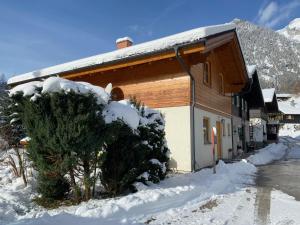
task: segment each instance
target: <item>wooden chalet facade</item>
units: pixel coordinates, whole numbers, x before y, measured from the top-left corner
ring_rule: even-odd
[[[158,50],[148,51],[148,46],[156,46],[160,43],[167,43],[171,40],[181,40],[184,33],[129,47],[132,43],[127,39],[120,49],[106,54],[126,56],[108,62],[84,66],[85,61],[76,61],[76,70],[70,62],[70,69],[65,69],[67,64],[34,72],[40,75],[34,77],[31,73],[22,75],[8,82],[13,85],[31,80],[42,79],[53,75],[76,81],[83,81],[104,87],[109,83],[113,84],[112,100],[119,100],[133,96],[148,106],[158,109],[164,114],[166,122],[166,137],[168,146],[171,151],[171,168],[178,171],[193,171],[211,165],[213,161],[210,139],[212,126],[217,128],[216,158],[222,158],[227,159],[231,157],[232,143],[232,94],[240,92],[248,81],[247,71],[234,25],[224,25],[197,29],[187,32],[191,34],[200,32],[200,38],[187,42],[177,42]],[[147,49],[143,52],[132,56],[128,52],[138,49]],[[103,56],[99,54],[98,59]]]
[[[243,97],[243,93],[238,93],[240,94],[235,94],[233,95],[232,104],[232,133],[233,139],[232,137],[233,143],[233,156],[236,156],[239,149],[244,150],[242,151],[247,151],[247,147],[249,140],[249,110],[248,103],[244,96]]]
[[[279,110],[277,99],[275,91],[275,88],[271,88],[267,89],[262,90],[264,98],[265,103],[265,107],[268,118],[267,125],[267,141],[270,142],[277,142],[278,140],[279,129],[280,123],[282,116],[281,112]]]
[[[267,126],[268,116],[267,116],[265,104],[263,96],[261,87],[259,81],[258,74],[255,68],[250,74],[251,80],[249,86],[249,90],[245,92],[243,96],[246,101],[248,105],[249,113],[249,135],[248,150],[264,147],[267,142]]]
[[[293,95],[289,94],[277,94],[278,103],[279,109],[282,114],[282,116],[280,120],[280,124],[300,124],[300,110],[299,103],[296,103],[294,98]]]

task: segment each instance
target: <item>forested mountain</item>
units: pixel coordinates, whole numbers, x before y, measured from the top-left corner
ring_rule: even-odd
[[[246,63],[249,65],[256,64],[260,78],[261,84],[263,88],[270,87],[277,87],[279,92],[292,93],[300,93],[300,43],[284,36],[275,31],[268,28],[258,26],[249,22],[238,19],[232,20],[236,25]]]

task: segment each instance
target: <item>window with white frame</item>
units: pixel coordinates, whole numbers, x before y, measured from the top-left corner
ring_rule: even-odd
[[[204,144],[210,144],[210,119],[208,117],[204,117],[203,120],[203,136]]]

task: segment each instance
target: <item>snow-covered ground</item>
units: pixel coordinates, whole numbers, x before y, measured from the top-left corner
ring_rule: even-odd
[[[19,204],[24,204],[22,213],[18,215],[18,211],[12,212],[7,216],[5,212],[1,212],[0,217],[0,224],[8,224],[12,222],[19,224],[79,224],[83,223],[96,224],[122,224],[143,223],[153,216],[165,211],[172,214],[171,212],[181,211],[182,206],[189,208],[191,206],[219,194],[225,194],[235,192],[241,190],[248,185],[253,184],[253,176],[256,171],[255,167],[245,161],[232,164],[227,164],[220,162],[217,167],[217,174],[213,175],[212,169],[204,169],[199,172],[179,175],[174,175],[157,185],[153,185],[149,187],[141,186],[139,192],[118,198],[113,199],[93,200],[76,206],[66,207],[62,207],[58,209],[47,211],[38,207],[34,208],[29,204],[30,200],[28,197],[28,206],[22,202]],[[9,183],[0,187],[1,193],[5,192],[5,198],[0,200],[2,205],[10,205],[12,209],[18,202],[18,198],[25,195],[23,194],[29,190],[23,190],[19,189],[19,192],[11,192],[15,185]]]
[[[13,177],[8,169],[0,166],[0,225],[7,225],[12,224],[43,225],[98,224],[212,224],[242,224],[259,224],[258,220],[261,219],[258,208],[257,196],[260,190],[254,187],[256,168],[253,164],[264,164],[280,158],[288,153],[288,157],[300,156],[300,147],[295,146],[288,151],[284,144],[280,143],[267,146],[248,159],[236,163],[226,164],[221,161],[217,166],[217,173],[213,174],[212,169],[204,169],[196,173],[180,174],[173,174],[159,184],[147,186],[139,185],[140,192],[112,199],[92,200],[82,203],[78,206],[62,207],[52,210],[46,210],[37,206],[29,200],[34,196],[31,185],[24,189],[20,180]],[[270,190],[270,224],[300,224],[300,217],[298,212],[300,208],[300,202],[295,201],[292,197],[276,190]]]

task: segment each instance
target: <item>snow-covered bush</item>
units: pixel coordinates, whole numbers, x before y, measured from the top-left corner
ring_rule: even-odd
[[[112,138],[114,139],[105,147],[106,153],[101,169],[101,181],[109,195],[114,196],[129,190],[135,190],[133,185],[136,181],[140,181],[144,183],[151,182],[156,183],[165,177],[167,171],[168,157],[169,151],[165,144],[164,121],[163,117],[158,111],[149,109],[142,106],[134,100],[132,101],[123,101],[119,102],[111,102],[110,105],[114,106],[113,108],[120,108],[119,104],[127,107],[127,115],[131,115],[124,120],[122,113],[118,111],[119,115],[116,120],[109,125],[114,132]],[[115,114],[104,111],[106,117],[109,115],[117,115]],[[114,111],[110,106],[109,112]],[[105,121],[110,121],[107,117]]]
[[[99,179],[107,194],[115,196],[131,189],[136,181],[145,182],[158,182],[166,176],[168,157],[168,149],[165,144],[164,119],[159,112],[142,106],[135,101],[110,101],[111,84],[105,89],[83,82],[75,82],[56,77],[51,77],[42,82],[32,82],[15,87],[10,91],[10,95],[17,103],[22,124],[26,129],[26,133],[30,138],[28,149],[29,157],[33,161],[33,165],[38,172],[38,190],[43,198],[59,200],[72,195],[77,202],[83,199],[87,200],[95,196],[96,184]]]

